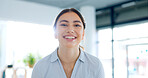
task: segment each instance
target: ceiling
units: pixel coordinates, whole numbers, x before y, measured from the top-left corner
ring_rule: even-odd
[[[53,6],[61,8],[77,8],[78,9],[83,6],[93,6],[97,9],[103,8],[114,5],[124,2],[128,1],[132,1],[130,0],[24,0],[22,1],[27,1],[41,4]]]

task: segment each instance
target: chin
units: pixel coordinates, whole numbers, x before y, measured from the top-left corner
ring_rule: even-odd
[[[65,47],[70,48],[78,47],[78,45],[71,44],[67,44],[66,46],[65,44]]]
[[[77,46],[71,45],[66,45],[67,48],[73,48]]]

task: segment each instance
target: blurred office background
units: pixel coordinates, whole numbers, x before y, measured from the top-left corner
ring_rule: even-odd
[[[58,41],[54,38],[54,34],[53,27],[54,20],[60,11],[65,8],[76,8],[81,12],[85,19],[86,23],[85,38],[81,44],[84,48],[85,51],[99,58],[104,66],[105,74],[105,78],[148,78],[148,0],[0,0],[0,78],[31,78],[32,68],[28,66],[27,62],[29,57],[36,62],[40,59],[48,55],[55,50],[58,46]]]

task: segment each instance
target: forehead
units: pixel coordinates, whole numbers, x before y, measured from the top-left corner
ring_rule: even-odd
[[[74,12],[68,12],[66,13],[65,13],[62,15],[60,17],[58,21],[58,22],[62,20],[73,21],[77,20],[81,22],[82,22],[79,16]]]

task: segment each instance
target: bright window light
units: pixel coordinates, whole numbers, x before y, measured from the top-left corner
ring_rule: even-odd
[[[35,24],[30,23],[18,22],[9,21],[8,23],[7,21],[7,31],[6,50],[6,54],[7,54],[9,58],[7,58],[7,64],[15,64],[22,61],[22,60],[28,53],[32,53],[37,55],[41,55],[39,56],[44,57],[48,55],[55,50],[58,46],[58,41],[54,38],[54,34],[53,27],[51,26]]]
[[[148,37],[148,29],[147,31],[148,27],[148,23],[140,23],[142,24],[137,24],[125,26],[124,27],[114,28],[114,39],[117,40],[131,39],[134,38],[141,38]]]

